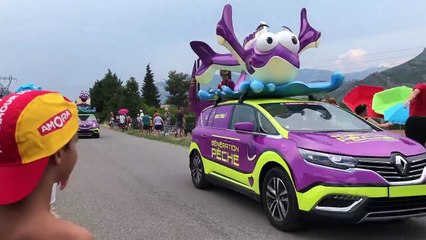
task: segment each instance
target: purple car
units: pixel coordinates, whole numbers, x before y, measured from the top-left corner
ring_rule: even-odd
[[[292,99],[255,99],[242,102],[228,101],[205,109],[200,115],[197,125],[193,131],[189,164],[193,183],[196,188],[203,189],[213,184],[219,184],[250,196],[262,202],[270,222],[276,227],[287,232],[302,226],[304,216],[316,215],[360,222],[410,218],[426,215],[426,152],[424,147],[404,136],[383,130],[346,110],[326,103]]]
[[[100,137],[100,133],[99,124],[94,114],[79,114],[79,123],[78,136],[86,136],[98,138]]]

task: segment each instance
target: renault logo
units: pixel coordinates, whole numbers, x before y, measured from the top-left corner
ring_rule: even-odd
[[[402,176],[406,176],[409,172],[409,164],[407,160],[403,157],[400,155],[394,155],[393,157],[393,161],[395,165],[395,166],[398,171]]]

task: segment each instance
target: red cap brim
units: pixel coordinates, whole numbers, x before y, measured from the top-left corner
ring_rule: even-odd
[[[6,205],[14,203],[21,200],[31,194],[37,186],[43,175],[49,160],[49,157],[47,157],[36,161],[32,163],[19,165],[9,166],[4,166],[0,167],[0,205]]]

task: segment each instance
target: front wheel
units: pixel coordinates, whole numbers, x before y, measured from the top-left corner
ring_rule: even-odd
[[[294,231],[301,227],[302,223],[300,217],[300,212],[299,212],[296,194],[290,179],[283,169],[279,168],[271,168],[265,176],[262,186],[262,202],[266,213],[272,225],[283,231]]]
[[[209,187],[211,185],[207,182],[205,174],[201,157],[199,153],[198,152],[194,152],[191,156],[190,161],[190,166],[192,181],[195,187],[199,189],[205,189]]]

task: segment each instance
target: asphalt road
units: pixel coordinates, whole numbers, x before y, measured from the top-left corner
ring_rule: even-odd
[[[423,239],[426,235],[426,218],[414,219],[406,221],[355,225],[320,222],[309,223],[304,230],[290,234],[279,231],[270,225],[260,204],[246,197],[222,188],[215,188],[205,191],[195,189],[192,184],[188,167],[187,148],[153,141],[103,129],[101,139],[80,139],[78,144],[79,160],[66,190],[58,194],[56,205],[57,211],[60,216],[75,222],[91,230],[98,239],[110,239],[114,240],[129,239],[259,239]]]

